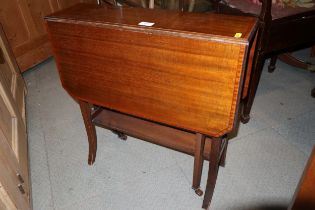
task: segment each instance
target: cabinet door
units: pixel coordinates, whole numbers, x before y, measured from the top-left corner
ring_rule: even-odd
[[[96,0],[20,0],[1,0],[0,7],[0,21],[8,38],[10,44],[19,67],[22,72],[46,59],[52,55],[48,41],[47,34],[45,29],[43,17],[49,14],[73,5],[80,2],[92,2],[96,3]]]
[[[6,207],[6,209],[30,209],[29,195],[30,191],[28,165],[28,154],[26,128],[25,111],[25,104],[24,99],[26,91],[24,81],[20,74],[7,40],[2,29],[0,24],[0,117],[0,172],[0,205]]]

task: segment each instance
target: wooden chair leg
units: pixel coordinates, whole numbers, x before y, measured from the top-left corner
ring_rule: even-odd
[[[88,164],[91,165],[95,162],[97,147],[97,140],[95,126],[92,121],[92,117],[91,106],[86,102],[79,100],[79,103],[86,130],[88,138],[89,146]]]
[[[195,145],[194,163],[193,178],[193,182],[192,187],[195,191],[195,192],[198,196],[202,196],[203,195],[203,191],[200,189],[200,185],[202,173],[203,164],[204,160],[203,156],[205,141],[205,135],[198,133],[196,134]]]
[[[277,55],[273,56],[272,55],[269,66],[268,67],[268,72],[270,73],[274,72],[274,71],[276,67],[275,64],[276,66],[277,56]]]
[[[209,205],[210,205],[214,190],[217,178],[219,166],[222,138],[212,138],[211,141],[211,149],[210,154],[209,167],[207,184],[203,202],[202,208],[207,209],[208,209]]]

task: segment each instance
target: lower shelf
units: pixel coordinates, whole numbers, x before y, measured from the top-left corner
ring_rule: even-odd
[[[193,133],[174,128],[131,116],[117,112],[101,108],[97,111],[96,111],[93,118],[93,123],[97,126],[112,130],[118,131],[130,136],[172,149],[178,151],[188,154],[193,156],[195,149],[195,134]],[[207,137],[205,144],[204,155],[203,153],[204,159],[209,160],[211,143],[210,139]]]

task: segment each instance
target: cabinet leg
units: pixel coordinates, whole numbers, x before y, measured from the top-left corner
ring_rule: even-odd
[[[203,202],[202,208],[207,209],[208,209],[209,205],[210,205],[214,190],[217,178],[220,160],[220,152],[221,148],[222,138],[212,138],[211,141],[211,149],[210,154],[209,167],[207,183],[206,189]]]
[[[200,189],[201,175],[202,177],[203,160],[204,162],[203,156],[205,141],[205,135],[198,133],[196,134],[195,145],[194,163],[193,178],[193,182],[192,187],[195,191],[195,192],[198,196],[202,196],[203,195],[203,191]]]
[[[79,100],[79,103],[86,130],[88,138],[89,147],[88,164],[91,165],[95,162],[97,147],[97,140],[95,126],[92,121],[91,105],[86,102]]]

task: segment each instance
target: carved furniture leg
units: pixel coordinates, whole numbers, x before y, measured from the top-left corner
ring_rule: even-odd
[[[203,202],[202,208],[207,209],[208,209],[209,206],[212,198],[216,182],[218,173],[220,158],[220,154],[221,148],[222,138],[212,138],[211,141],[211,147],[209,163],[209,167],[207,184]]]
[[[95,126],[92,121],[92,117],[91,106],[86,102],[79,100],[79,103],[81,111],[85,126],[88,138],[89,146],[88,164],[91,165],[95,162],[97,146],[97,140]]]
[[[277,55],[275,55],[271,57],[270,63],[268,67],[268,72],[270,73],[274,72],[274,71],[276,67],[275,64],[276,66],[277,57],[278,59]]]
[[[202,173],[203,163],[204,159],[203,157],[205,141],[205,135],[198,133],[196,134],[195,143],[195,148],[194,161],[193,180],[192,189],[194,189],[196,194],[199,196],[201,196],[203,195],[203,191],[200,189],[200,185]]]

